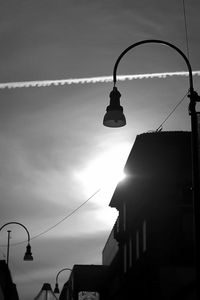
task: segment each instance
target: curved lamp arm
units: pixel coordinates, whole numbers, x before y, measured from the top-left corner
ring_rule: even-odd
[[[0,228],[0,232],[5,226],[12,224],[16,224],[21,226],[26,230],[28,237],[28,243],[30,243],[30,235],[28,229],[22,224],[18,222],[9,222],[5,224]]]
[[[58,281],[58,277],[60,273],[66,270],[72,271],[72,269],[68,268],[64,268],[62,269],[57,273],[56,278],[56,282],[55,286],[54,293],[59,293]]]
[[[22,224],[18,222],[9,222],[7,223],[2,226],[1,225],[0,231],[6,226],[12,224],[20,225],[20,226],[24,228],[27,233],[28,237],[28,243],[26,247],[26,251],[24,256],[24,260],[27,261],[32,261],[33,259],[32,253],[31,252],[30,239],[30,235],[28,229]]]
[[[168,42],[161,40],[151,39],[149,40],[144,40],[133,44],[126,48],[120,55],[116,61],[113,71],[113,78],[114,86],[115,86],[117,79],[116,77],[117,69],[118,66],[120,61],[125,54],[132,49],[140,45],[150,43],[162,44],[170,47],[177,51],[183,58],[187,65],[189,73],[189,76],[190,90],[193,90],[193,81],[191,64],[186,56],[179,48],[172,44]]]

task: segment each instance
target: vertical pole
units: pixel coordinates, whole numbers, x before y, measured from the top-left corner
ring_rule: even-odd
[[[197,93],[192,90],[190,90],[190,96],[189,94],[190,100],[189,110],[191,117],[191,122],[192,154],[192,170],[193,184],[192,188],[193,192],[193,199],[194,219],[194,223],[195,245],[195,259],[196,279],[196,283],[197,299],[200,299],[200,195],[199,178],[200,180],[199,171],[199,158],[198,135],[198,122],[196,109],[195,108],[197,100],[198,102],[198,97]]]
[[[11,230],[6,231],[8,232],[7,246],[7,266],[9,263],[9,257],[10,243],[10,236]]]

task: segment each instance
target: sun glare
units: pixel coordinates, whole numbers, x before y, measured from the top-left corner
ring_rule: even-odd
[[[91,161],[89,163],[86,167],[77,174],[78,177],[84,186],[84,188],[87,192],[96,190],[100,189],[108,193],[115,188],[119,181],[124,180],[126,176],[123,170],[127,158],[130,150],[130,146],[126,144],[121,144],[116,147],[112,148],[107,152],[101,154],[96,157]]]

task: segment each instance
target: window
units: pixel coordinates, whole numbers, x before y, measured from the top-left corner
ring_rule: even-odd
[[[139,251],[140,253],[139,249],[140,245],[139,244],[139,231],[137,231],[136,234],[136,259],[139,259],[140,254]]]
[[[131,269],[132,265],[132,238],[130,235],[129,240],[129,266]]]
[[[118,216],[116,223],[116,232],[119,233],[120,229],[119,218]]]
[[[124,273],[126,273],[127,269],[127,246],[125,242],[124,247]]]
[[[123,206],[123,230],[126,231],[126,204],[124,201]]]
[[[146,222],[144,219],[143,224],[143,251],[144,253],[147,249],[147,243],[146,228]]]

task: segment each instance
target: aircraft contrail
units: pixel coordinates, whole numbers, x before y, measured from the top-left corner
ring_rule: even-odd
[[[68,79],[52,80],[29,81],[19,82],[14,82],[0,83],[0,89],[2,89],[9,88],[7,89],[18,88],[39,87],[48,87],[54,85],[54,86],[75,84],[97,83],[100,82],[104,83],[113,81],[113,76],[101,76],[99,77],[77,78]],[[121,81],[137,79],[160,78],[164,78],[174,76],[188,76],[189,74],[190,73],[183,71],[179,71],[181,72],[176,72],[154,73],[145,74],[125,75],[118,75],[117,78],[118,81]],[[195,75],[200,76],[200,71],[193,71],[192,74]]]

